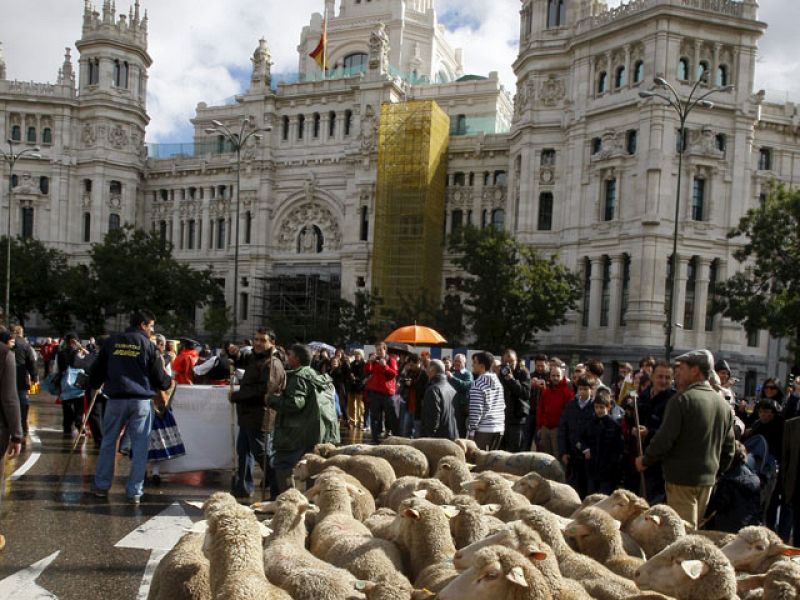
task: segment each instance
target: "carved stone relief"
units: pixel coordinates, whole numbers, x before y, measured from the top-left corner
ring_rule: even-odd
[[[541,83],[539,93],[539,98],[542,104],[546,106],[556,106],[564,99],[566,91],[564,83],[562,80],[551,74],[548,78]]]
[[[117,149],[123,149],[128,145],[129,141],[128,135],[120,124],[116,124],[109,129],[108,134],[108,140],[113,147]]]
[[[290,212],[279,228],[278,239],[278,244],[281,251],[306,253],[317,252],[317,244],[321,238],[322,247],[321,251],[340,250],[342,242],[342,237],[339,223],[328,208],[316,202],[305,202]]]

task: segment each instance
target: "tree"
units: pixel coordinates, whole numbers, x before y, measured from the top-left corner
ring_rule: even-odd
[[[220,348],[225,338],[232,326],[232,311],[223,303],[211,303],[207,308],[204,314],[204,328],[211,338],[211,343]]]
[[[800,191],[788,189],[781,184],[773,184],[763,205],[748,211],[736,228],[729,232],[728,239],[746,238],[744,244],[734,252],[734,258],[747,266],[719,286],[717,304],[723,315],[743,324],[748,331],[767,329],[773,336],[790,338],[790,349],[793,353],[795,365],[800,364],[800,266]]]
[[[507,232],[491,227],[483,229],[468,227],[450,239],[450,250],[459,255],[454,261],[467,275],[458,282],[458,289],[464,296],[464,313],[476,338],[476,345],[498,353],[505,348],[513,348],[521,353],[531,349],[537,332],[546,331],[564,322],[568,311],[575,309],[582,295],[580,277],[559,263],[556,256],[541,257],[534,248],[518,243]]]
[[[358,291],[355,295],[355,303],[342,298],[339,308],[339,315],[336,339],[337,344],[372,342],[380,338],[388,332],[382,332],[378,319],[378,309],[381,304],[381,298],[377,295],[373,295],[367,291]]]
[[[385,307],[386,316],[390,329],[414,323],[431,327],[443,335],[448,341],[448,346],[459,346],[463,333],[463,313],[459,296],[455,294],[448,294],[440,304],[432,302],[428,294],[421,293],[413,297],[400,296],[391,307]]]

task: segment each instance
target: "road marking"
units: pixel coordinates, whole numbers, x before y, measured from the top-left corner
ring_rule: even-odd
[[[34,466],[41,456],[41,452],[34,451],[22,465],[17,470],[13,472],[9,478],[9,480],[14,481],[18,480]],[[29,433],[30,438],[35,448],[40,450],[41,446],[41,441],[33,429]]]
[[[186,514],[179,502],[175,502],[160,513],[142,524],[114,545],[119,548],[129,548],[170,551],[185,532],[185,528],[192,528],[193,522]]]
[[[34,582],[42,573],[59,555],[61,551],[56,551],[47,557],[16,573],[0,581],[0,598],[16,598],[28,600],[59,600],[56,596]]]
[[[137,600],[147,600],[154,572],[161,559],[167,554],[167,551],[161,550],[153,550],[150,555],[142,580],[137,597]]]

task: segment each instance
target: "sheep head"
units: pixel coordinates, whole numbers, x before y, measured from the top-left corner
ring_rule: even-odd
[[[551,500],[552,496],[552,488],[548,480],[536,472],[531,472],[521,478],[514,483],[512,487],[513,490],[527,497],[532,503],[542,505]]]
[[[312,465],[324,462],[324,458],[315,454],[305,454],[301,460],[297,463],[293,469],[292,474],[295,480],[302,481],[308,480],[311,476],[311,465]]]
[[[456,439],[455,443],[461,447],[464,452],[467,462],[471,463],[475,462],[476,458],[480,451],[477,445],[473,440],[465,439]]]
[[[637,569],[634,578],[639,589],[651,590],[683,600],[722,600],[736,597],[736,582],[734,569],[721,550],[705,539],[699,536],[686,536],[670,545]]]
[[[787,557],[800,555],[800,549],[787,545],[773,532],[765,527],[757,526],[751,526],[741,529],[734,540],[723,547],[722,551],[736,569],[754,573],[765,570],[765,566],[769,563],[777,561]]]
[[[336,450],[336,446],[332,444],[328,443],[321,443],[314,446],[313,450],[313,454],[315,454],[327,458],[333,455]]]
[[[480,473],[472,480],[462,484],[462,489],[472,494],[479,503],[485,503],[490,492],[499,487],[511,489],[511,483],[498,474],[490,471]]]
[[[793,600],[800,597],[800,565],[792,561],[783,561],[773,565],[766,574],[763,587],[764,591],[764,598]]]
[[[636,518],[637,516],[650,508],[649,504],[646,500],[627,490],[618,489],[605,499],[594,504],[594,507],[605,511],[613,517],[624,524]]]

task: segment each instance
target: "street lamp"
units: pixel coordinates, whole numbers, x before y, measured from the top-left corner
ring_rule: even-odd
[[[236,217],[234,247],[234,276],[232,336],[234,343],[238,343],[238,311],[239,301],[238,294],[239,248],[240,214],[240,182],[241,150],[251,137],[259,141],[262,137],[261,133],[271,131],[273,127],[269,126],[261,128],[254,127],[248,118],[243,118],[238,132],[234,132],[221,122],[217,120],[211,120],[212,127],[206,128],[205,132],[210,135],[220,135],[226,139],[236,153],[237,176],[236,187]]]
[[[729,92],[733,90],[734,86],[715,87],[696,97],[696,93],[701,84],[707,82],[708,73],[704,73],[694,85],[687,99],[683,101],[675,88],[663,77],[656,77],[654,81],[655,89],[663,90],[662,92],[650,90],[639,92],[639,96],[644,99],[659,98],[674,109],[679,119],[678,174],[674,221],[672,263],[672,290],[667,311],[668,318],[666,326],[665,358],[669,363],[673,348],[672,341],[674,324],[676,324],[675,301],[677,294],[677,273],[678,263],[677,248],[682,176],[682,165],[686,142],[686,135],[685,124],[690,113],[698,106],[708,109],[714,108],[714,103],[706,98],[717,92]]]
[[[5,289],[5,323],[6,327],[10,327],[10,308],[11,254],[11,235],[13,180],[13,173],[16,162],[21,158],[26,155],[32,158],[41,158],[40,147],[26,148],[17,153],[13,152],[15,143],[10,139],[7,140],[9,148],[8,153],[0,148],[0,156],[9,166],[8,205],[7,236],[7,247]]]

